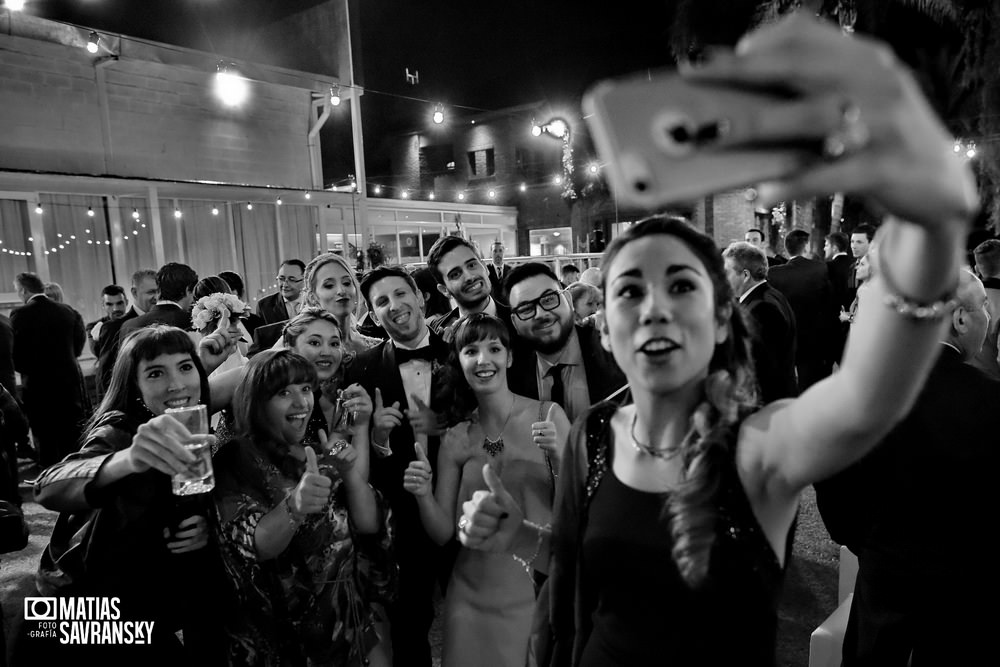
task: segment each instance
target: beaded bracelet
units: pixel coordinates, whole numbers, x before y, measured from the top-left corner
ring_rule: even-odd
[[[951,313],[958,307],[959,303],[957,297],[959,281],[938,300],[930,303],[920,302],[902,295],[888,273],[884,255],[884,242],[879,245],[878,249],[880,273],[888,293],[883,296],[883,304],[892,309],[900,316],[918,322],[937,322]]]
[[[529,559],[522,558],[516,554],[512,554],[512,558],[525,569],[527,575],[533,579],[532,574],[532,565],[539,555],[541,550],[543,539],[543,533],[551,531],[551,524],[542,525],[534,523],[525,519],[522,524],[535,530],[537,534],[537,539],[534,552]]]

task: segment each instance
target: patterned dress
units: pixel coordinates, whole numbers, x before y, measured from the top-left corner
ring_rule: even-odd
[[[297,462],[297,476],[280,470],[247,441],[237,441],[222,454],[235,458],[238,452],[256,465],[260,483],[246,483],[247,476],[238,474],[239,466],[218,465],[221,524],[220,543],[227,571],[236,589],[237,605],[228,623],[230,664],[262,666],[311,665],[344,665],[359,662],[381,641],[375,629],[378,605],[390,601],[395,581],[395,567],[390,555],[389,509],[375,492],[381,516],[381,530],[375,535],[358,535],[350,519],[344,482],[333,467],[321,463],[319,471],[333,482],[330,500],[323,513],[309,515],[299,527],[288,547],[275,559],[259,561],[254,545],[254,534],[261,518],[275,507],[296,484],[305,466]]]

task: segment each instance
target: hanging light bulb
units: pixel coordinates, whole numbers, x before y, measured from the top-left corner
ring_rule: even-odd
[[[444,120],[444,115],[442,106],[439,102],[435,107],[433,112],[432,119],[435,124],[442,124]]]
[[[87,51],[92,54],[97,54],[99,49],[101,39],[99,34],[95,31],[91,31],[90,33],[88,42],[86,46]]]
[[[311,194],[310,192],[306,192],[305,195],[304,195],[307,200],[311,199]]]
[[[213,216],[217,216],[219,214],[219,210],[218,207],[214,206],[213,207],[211,211],[211,212]]]
[[[133,208],[132,217],[134,219],[138,220],[140,216],[139,213],[136,208]]]
[[[590,163],[588,166],[588,172],[592,175],[596,175],[599,171],[599,165],[596,163]]]
[[[5,6],[11,11],[22,11],[26,4],[26,0],[5,0]]]
[[[496,191],[492,189],[491,188],[488,192],[488,196],[491,200],[496,198]]]
[[[330,101],[333,106],[339,106],[342,100],[340,95],[339,84],[334,84],[330,89]]]
[[[249,88],[247,81],[236,72],[234,68],[223,61],[219,61],[215,78],[214,90],[216,95],[223,104],[228,107],[238,107],[248,98]]]
[[[519,187],[520,192],[525,192],[527,188],[526,184],[525,183],[521,183]]]
[[[381,186],[379,185],[375,185],[374,188],[374,194],[379,195],[381,194],[382,190]]]
[[[563,182],[563,176],[561,175],[556,175],[553,180],[554,184],[557,185],[561,185]]]
[[[408,199],[409,197],[409,193],[407,190],[403,190],[402,194],[401,192],[401,197],[404,199]]]
[[[276,205],[281,206],[283,203],[282,199],[279,195],[276,199]]]
[[[179,208],[175,208],[174,213],[175,220],[176,219],[180,219],[182,218],[182,214]]]
[[[466,197],[465,193],[463,192],[459,192],[457,196],[457,199],[460,201],[464,201]]]
[[[248,211],[253,210],[253,206],[252,203],[248,202],[247,205],[247,209]]]
[[[542,132],[542,128],[536,123],[534,119],[532,119],[530,132],[533,137],[539,137]]]
[[[428,196],[429,200],[434,200],[435,198],[435,193],[432,191],[431,191]]]
[[[35,208],[35,213],[41,215],[43,212],[43,208],[41,204],[42,203],[38,203]]]
[[[93,217],[96,215],[95,214],[92,207],[88,207],[88,211],[87,213],[88,217]]]

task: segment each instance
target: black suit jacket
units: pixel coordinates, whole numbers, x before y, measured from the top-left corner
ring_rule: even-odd
[[[11,316],[13,335],[13,357],[16,370],[21,374],[25,404],[29,410],[43,402],[50,404],[83,403],[82,376],[77,359],[84,349],[86,335],[81,315],[68,305],[56,302],[44,296],[34,296],[23,306],[14,310]]]
[[[830,341],[839,325],[838,312],[834,304],[828,272],[824,262],[797,256],[782,265],[773,267],[768,271],[768,282],[785,296],[795,315],[797,331],[796,364],[832,362]]]
[[[856,294],[856,287],[851,286],[851,280],[854,269],[854,260],[846,254],[842,254],[826,262],[831,288],[831,292],[836,305],[845,310],[849,310]]]
[[[17,397],[15,385],[15,372],[13,356],[13,331],[10,319],[0,314],[0,382],[8,391],[12,396]]]
[[[257,314],[264,320],[265,324],[271,324],[283,321],[289,319],[287,310],[284,304],[284,300],[279,292],[262,298],[258,301]]]
[[[795,316],[788,302],[780,292],[765,282],[752,289],[741,305],[747,313],[753,336],[751,350],[762,401],[766,404],[778,399],[796,396],[798,392],[795,371],[796,330]]]
[[[576,330],[582,354],[590,399],[592,404],[598,403],[627,383],[627,380],[617,365],[612,355],[601,346],[599,333],[595,327],[576,325]],[[508,387],[515,393],[538,400],[537,361],[535,352],[524,344],[514,348],[514,360],[508,372]],[[614,399],[621,402],[628,394],[624,392]]]
[[[270,349],[281,336],[284,327],[289,320],[287,319],[272,323],[263,325],[256,328],[253,333],[253,341],[247,355],[248,357],[252,357],[260,351]]]
[[[413,496],[403,488],[403,475],[410,462],[416,459],[414,447],[415,436],[405,416],[402,423],[391,431],[389,442],[392,453],[389,457],[379,457],[373,449],[370,456],[371,484],[386,496],[394,512],[399,534],[411,539],[429,542],[421,524],[417,504]],[[374,403],[376,386],[380,389],[384,405],[388,406],[398,401],[400,411],[410,408],[396,361],[394,345],[391,340],[359,353],[345,371],[345,386],[357,382],[369,393]],[[431,332],[429,341],[438,364],[445,364],[449,353],[449,347],[437,333]],[[427,457],[436,470],[439,438],[429,436]],[[433,376],[431,390],[432,408],[439,412],[442,408],[433,402],[439,390],[436,384],[437,376]]]
[[[119,335],[119,347],[130,334],[139,329],[156,324],[164,324],[180,328],[185,331],[191,330],[192,324],[190,312],[172,304],[156,304],[145,314],[126,321],[121,327]]]
[[[964,654],[985,655],[993,634],[977,630],[996,618],[981,612],[982,604],[1000,588],[992,530],[996,504],[995,480],[1000,461],[997,433],[1000,429],[1000,384],[963,360],[955,350],[945,345],[910,413],[866,457],[827,481],[816,484],[818,508],[833,539],[848,546],[859,558],[860,566],[844,649],[844,657],[865,656],[868,664],[894,664],[882,658],[891,653],[903,656],[899,664],[904,664],[912,648],[916,665],[921,647],[936,643],[949,655],[963,653],[959,662],[936,662],[932,664],[974,664]],[[933,627],[929,637],[918,635]],[[956,548],[962,554],[956,563]]]
[[[121,319],[107,322],[101,329],[94,353],[98,355],[97,368],[97,384],[100,391],[105,391],[109,385],[111,375],[120,347],[120,341],[119,337],[122,326],[128,321],[138,317],[133,305]]]
[[[499,303],[507,303],[503,297],[502,288],[503,280],[510,272],[513,267],[506,264],[502,264],[502,274],[498,275],[494,264],[491,262],[487,264],[490,283],[491,283],[492,295],[495,301]]]

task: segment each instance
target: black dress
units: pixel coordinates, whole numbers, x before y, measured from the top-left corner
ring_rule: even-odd
[[[587,597],[595,601],[592,631],[583,650],[581,665],[588,667],[620,665],[773,665],[777,609],[784,572],[754,515],[731,458],[716,494],[716,535],[710,559],[708,577],[700,588],[694,591],[682,579],[671,555],[673,543],[663,511],[665,494],[640,491],[625,485],[615,476],[610,462],[590,503],[583,543],[581,580]],[[611,429],[607,427],[602,436],[611,450]],[[792,545],[789,537],[785,563]]]

